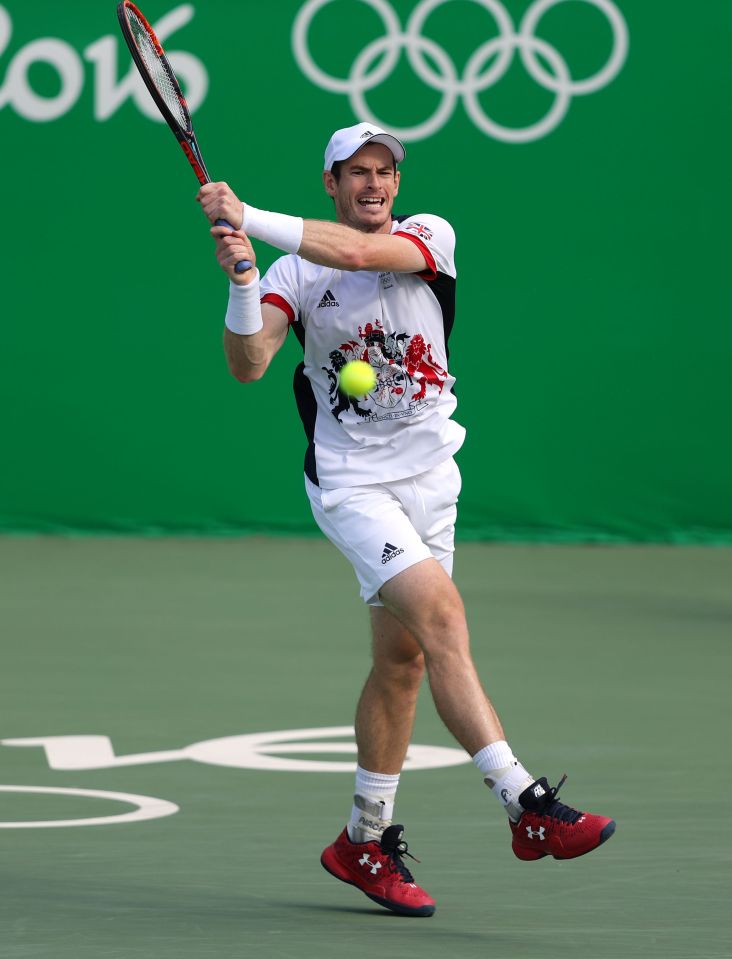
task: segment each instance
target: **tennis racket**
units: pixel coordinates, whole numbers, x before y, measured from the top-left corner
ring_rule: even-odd
[[[182,148],[201,185],[211,181],[195,136],[189,110],[178,81],[160,42],[152,28],[138,7],[129,0],[123,0],[118,4],[117,13],[122,32],[135,64],[154,101]],[[236,273],[242,273],[252,268],[250,260],[242,260],[235,265]],[[232,224],[220,218],[216,224],[233,230]]]

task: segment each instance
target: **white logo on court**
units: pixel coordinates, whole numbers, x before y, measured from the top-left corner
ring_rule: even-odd
[[[421,0],[414,9],[404,30],[389,0],[358,0],[372,8],[381,18],[386,35],[368,44],[356,57],[346,78],[335,77],[322,70],[313,60],[308,43],[310,27],[315,15],[333,0],[310,0],[301,7],[293,25],[292,40],[294,55],[303,73],[315,84],[328,91],[348,95],[352,111],[359,120],[381,125],[406,141],[423,140],[439,132],[451,117],[459,97],[476,127],[490,137],[504,142],[524,143],[545,137],[561,123],[573,97],[593,93],[609,84],[621,70],[627,57],[629,42],[628,28],[621,12],[611,0],[581,0],[599,9],[608,19],[613,35],[613,46],[606,64],[592,76],[577,80],[572,78],[566,61],[556,48],[534,34],[540,20],[549,9],[568,0],[536,0],[526,11],[517,30],[509,13],[499,0],[473,0],[493,15],[499,31],[498,35],[481,44],[470,57],[460,78],[452,59],[438,43],[422,35],[425,22],[432,13],[451,0]],[[397,128],[376,117],[366,101],[366,93],[384,82],[397,65],[403,48],[406,52],[411,68],[426,85],[442,94],[442,99],[433,115],[422,123],[407,128]],[[479,102],[479,95],[499,82],[510,69],[516,49],[520,54],[523,65],[535,82],[555,95],[554,103],[542,120],[523,128],[505,127],[489,117]],[[548,64],[551,72],[546,69],[541,60]]]
[[[126,793],[75,788],[43,787],[20,785],[0,785],[0,792],[9,793],[58,795],[107,800],[125,803],[135,806],[134,810],[120,814],[87,818],[0,822],[0,829],[69,827],[75,826],[104,825],[142,821],[161,818],[172,815],[179,811],[179,807],[172,802],[152,797]]]
[[[115,755],[110,738],[102,735],[52,736],[0,740],[0,745],[15,747],[44,747],[49,768],[57,770],[107,769],[183,760],[190,760],[211,765],[247,769],[292,772],[355,772],[356,760],[332,761],[294,757],[305,754],[356,754],[356,745],[352,738],[355,730],[351,726],[278,731],[231,736],[194,743],[185,748],[121,756]],[[408,770],[449,767],[470,762],[470,758],[462,749],[414,744],[410,744],[403,769]],[[351,737],[349,742],[334,742],[322,741],[340,737]]]
[[[0,740],[0,745],[8,747],[43,747],[49,768],[55,770],[83,770],[119,768],[183,760],[190,760],[211,765],[256,770],[296,772],[355,772],[356,760],[332,761],[295,757],[306,754],[356,754],[353,726],[344,726],[280,731],[231,736],[195,743],[184,748],[119,756],[115,754],[111,740],[103,735],[51,736]],[[180,809],[174,803],[152,797],[126,793],[73,788],[0,785],[0,792],[59,795],[115,801],[136,806],[133,810],[108,816],[26,821],[0,821],[0,828],[41,828],[96,825],[139,821],[172,815]],[[447,747],[412,744],[408,749],[403,769],[441,768],[470,762],[470,758],[463,750]],[[322,741],[339,737],[350,737],[348,742]]]
[[[74,48],[62,39],[45,37],[29,42],[15,53],[0,84],[0,110],[9,105],[21,116],[30,121],[45,122],[56,120],[73,108],[81,95],[85,80],[83,60]],[[103,36],[83,50],[84,59],[92,63],[94,71],[94,116],[97,121],[108,120],[130,96],[140,111],[154,122],[165,122],[145,86],[135,66],[130,63],[126,47],[118,36]],[[208,87],[208,75],[200,59],[185,51],[172,51],[167,54],[174,71],[181,81],[191,113],[204,101]],[[164,42],[193,18],[195,11],[191,4],[182,4],[161,17],[153,26],[160,40]],[[29,74],[36,63],[46,64],[57,74],[59,89],[53,96],[40,95],[31,85]],[[0,57],[4,54],[12,36],[12,21],[5,8],[0,5]],[[123,66],[131,65],[123,77],[118,81],[120,47],[124,49]]]

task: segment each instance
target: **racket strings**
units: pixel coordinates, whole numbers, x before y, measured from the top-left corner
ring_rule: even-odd
[[[189,118],[182,104],[176,88],[154,44],[146,27],[133,11],[127,8],[127,17],[136,46],[143,60],[149,76],[162,97],[168,109],[182,129],[186,130],[189,125]]]

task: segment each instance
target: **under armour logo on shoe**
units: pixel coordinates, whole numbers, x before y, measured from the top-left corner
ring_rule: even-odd
[[[331,307],[339,307],[340,305],[332,293],[328,288],[325,292],[318,305],[318,308]]]
[[[382,863],[378,861],[374,863],[370,861],[370,858],[368,854],[364,854],[358,863],[363,866],[367,866],[371,867],[371,874],[376,875],[378,870],[382,868]]]
[[[529,839],[539,838],[542,842],[545,838],[545,827],[540,827],[537,831],[533,831],[531,827],[527,825],[526,829]]]
[[[386,542],[383,549],[381,562],[383,566],[390,561],[390,560],[404,552],[404,550]]]
[[[535,783],[531,788],[533,795],[538,799],[545,795],[547,793],[544,789],[539,783]]]

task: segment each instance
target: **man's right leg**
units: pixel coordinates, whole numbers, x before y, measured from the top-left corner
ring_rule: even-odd
[[[370,606],[373,665],[362,692],[357,708],[355,726],[359,765],[366,769],[386,774],[396,775],[400,773],[411,737],[418,695],[424,674],[424,656],[418,643],[402,623],[384,607]]]
[[[324,867],[339,879],[354,885],[379,904],[399,913],[415,916],[428,916],[434,913],[435,901],[416,884],[402,857],[407,850],[401,836],[402,826],[391,824],[399,777],[411,736],[419,690],[424,673],[424,658],[419,646],[406,628],[383,607],[370,607],[373,642],[373,666],[365,684],[358,704],[355,724],[358,749],[358,765],[351,821],[335,842],[324,851],[321,861]]]

